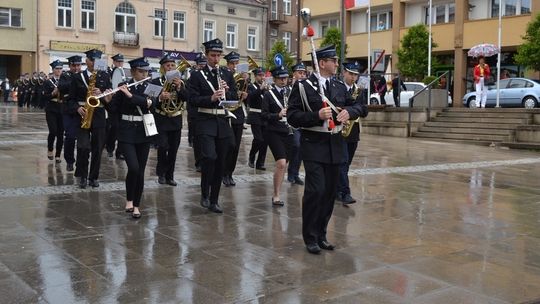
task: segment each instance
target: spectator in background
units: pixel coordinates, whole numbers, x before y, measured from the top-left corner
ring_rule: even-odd
[[[4,97],[4,101],[7,105],[9,96],[11,90],[11,86],[9,82],[9,79],[6,77],[4,81],[3,81],[0,86],[2,92],[3,92]]]
[[[399,74],[395,74],[394,78],[392,80],[392,91],[394,102],[396,107],[400,107],[400,96],[401,90],[402,90],[406,91],[407,89],[401,78]]]
[[[509,74],[508,70],[504,69],[502,71],[501,69],[501,74],[500,79],[503,80],[501,79],[506,79],[510,77]]]

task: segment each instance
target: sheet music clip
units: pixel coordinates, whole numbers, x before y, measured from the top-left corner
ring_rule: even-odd
[[[150,97],[154,97],[152,98],[158,97],[164,87],[157,85],[149,83],[148,84],[144,92],[144,94]]]
[[[237,100],[224,100],[219,102],[219,106],[232,106],[237,105],[239,101]]]

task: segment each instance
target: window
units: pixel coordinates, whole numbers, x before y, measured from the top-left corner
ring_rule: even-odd
[[[179,39],[185,39],[186,27],[185,29],[186,23],[185,16],[185,12],[174,11],[173,35],[174,38]]]
[[[271,29],[270,32],[270,36],[277,37],[278,35],[278,29]]]
[[[229,23],[227,23],[226,30],[226,47],[229,48],[237,48],[237,42],[236,44],[237,36],[237,24]]]
[[[232,15],[236,15],[236,11],[235,8],[233,8],[229,7],[228,10],[228,14]]]
[[[64,27],[68,28],[72,27],[72,1],[70,0],[58,0],[57,17],[57,26],[60,27]]]
[[[247,49],[251,51],[256,51],[257,49],[257,41],[258,31],[258,27],[252,26],[248,26],[247,45]]]
[[[122,2],[116,7],[115,14],[115,31],[117,32],[132,33],[136,33],[136,16],[134,7],[130,3],[126,2]]]
[[[257,11],[255,10],[250,10],[249,12],[249,16],[252,18],[256,18],[257,16]]]
[[[277,20],[278,15],[277,12],[278,11],[277,4],[277,0],[272,0],[271,2],[271,6],[270,10],[271,12],[271,16],[270,20]]]
[[[283,6],[284,14],[287,15],[291,15],[291,0],[283,0]]]
[[[204,38],[204,42],[214,39],[215,27],[215,21],[209,20],[205,20],[204,23],[204,30],[203,34]]]
[[[214,7],[213,4],[209,3],[206,3],[206,11],[212,11],[212,12],[214,11]]]
[[[433,15],[432,24],[436,24],[449,23],[454,22],[455,14],[455,3],[449,3],[445,4],[434,5],[432,8]],[[425,24],[429,24],[429,9],[427,6],[425,9],[425,21],[424,19]]]
[[[290,32],[284,32],[283,35],[283,40],[286,46],[287,51],[290,52],[291,50],[291,41],[292,33]]]
[[[392,12],[383,12],[379,13],[374,13],[371,15],[371,19],[370,26],[371,31],[382,31],[387,30],[392,28]]]
[[[336,18],[337,19],[323,20],[320,23],[321,28],[320,33],[321,33],[321,37],[325,36],[329,28],[336,27],[338,27],[338,19]]]
[[[525,14],[531,14],[531,0],[502,0],[502,16],[509,16]],[[491,0],[491,4],[492,8],[491,12],[493,17],[498,17],[499,13],[499,0]]]
[[[95,28],[95,4],[96,4],[95,0],[82,0],[81,3],[81,29],[92,30],[96,29]]]
[[[159,37],[164,37],[166,34],[166,21],[167,11],[162,9],[154,9],[154,36]]]
[[[22,23],[22,10],[20,9],[8,8],[0,8],[0,26],[17,27],[21,27]]]

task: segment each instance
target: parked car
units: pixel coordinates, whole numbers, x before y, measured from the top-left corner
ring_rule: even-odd
[[[404,82],[405,86],[408,90],[402,90],[400,93],[400,107],[409,107],[409,100],[412,96],[420,91],[427,86],[421,82]],[[395,106],[395,102],[393,96],[393,88],[386,93],[385,98],[384,98],[387,106]],[[372,93],[370,99],[370,104],[380,104],[380,96],[376,93]],[[452,100],[450,96],[448,96],[448,104],[451,104]]]
[[[523,78],[508,78],[506,79],[500,80],[500,90],[499,105],[502,107],[521,107],[529,109],[536,108],[540,99],[540,81]],[[495,107],[497,91],[496,84],[492,85],[488,85],[487,98],[486,107]],[[470,108],[476,108],[476,92],[474,91],[464,95],[463,100],[464,105]]]

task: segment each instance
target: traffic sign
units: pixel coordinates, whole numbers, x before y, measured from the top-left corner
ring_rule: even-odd
[[[282,54],[280,53],[276,53],[278,54],[275,54],[274,58],[274,62],[276,66],[280,66],[283,65],[284,61],[284,58]]]

